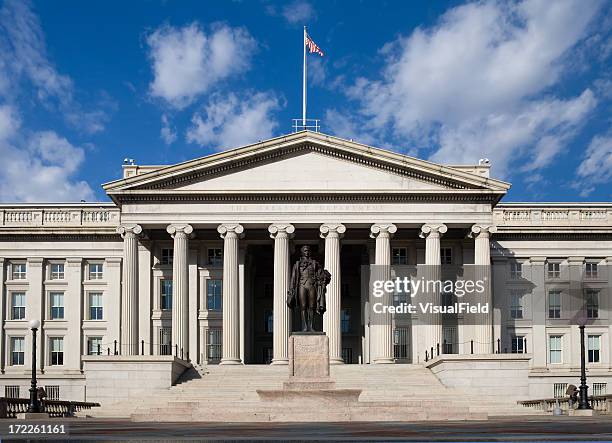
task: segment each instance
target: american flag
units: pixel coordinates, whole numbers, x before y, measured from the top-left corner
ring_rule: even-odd
[[[321,56],[324,56],[324,53],[310,37],[307,33],[306,36],[305,45],[309,47],[308,48],[310,53],[317,53]]]

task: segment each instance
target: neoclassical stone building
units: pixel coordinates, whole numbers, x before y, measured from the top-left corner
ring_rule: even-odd
[[[28,319],[42,320],[37,363],[42,382],[53,395],[77,399],[87,398],[87,375],[83,370],[83,359],[92,354],[147,355],[173,355],[196,364],[287,364],[287,337],[294,318],[285,305],[290,265],[297,257],[299,245],[309,244],[332,275],[322,327],[329,337],[331,361],[339,364],[424,363],[431,353],[458,354],[526,353],[529,357],[530,396],[549,397],[575,382],[579,363],[579,339],[575,313],[582,296],[588,306],[588,368],[596,392],[604,392],[612,374],[612,349],[609,295],[612,284],[606,266],[612,265],[612,203],[500,203],[511,185],[490,177],[488,163],[467,166],[441,165],[318,133],[300,132],[170,166],[123,165],[123,177],[103,186],[112,203],[50,204],[4,204],[0,206],[0,320],[0,382],[7,395],[28,395],[31,342]],[[442,265],[452,270],[471,265],[484,266],[490,285],[487,296],[494,309],[480,321],[470,325],[461,315],[432,327],[416,315],[389,315],[384,322],[371,322],[369,284],[371,265],[390,265],[392,275],[413,275],[418,265]],[[403,302],[397,293],[391,302]]]

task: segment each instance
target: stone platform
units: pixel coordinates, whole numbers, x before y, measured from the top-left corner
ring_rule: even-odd
[[[336,404],[341,405],[348,405],[357,402],[361,393],[361,389],[336,389],[335,383],[330,377],[329,348],[329,338],[322,332],[296,332],[291,335],[288,342],[289,364],[289,379],[283,383],[283,389],[273,390],[256,390],[261,402],[269,402],[316,403],[322,405]]]

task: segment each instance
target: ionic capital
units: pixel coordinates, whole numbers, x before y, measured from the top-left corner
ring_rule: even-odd
[[[284,223],[276,223],[278,224],[273,224],[268,227],[268,230],[272,239],[276,238],[278,234],[284,234],[290,237],[294,234],[295,228],[293,225]]]
[[[226,223],[218,226],[217,230],[221,238],[225,239],[226,235],[235,235],[240,238],[243,236],[244,231],[244,227],[238,223]]]
[[[389,223],[382,223],[378,224],[373,224],[370,229],[370,237],[375,238],[381,235],[384,236],[391,236],[397,231],[397,227],[393,224]]]
[[[341,238],[346,231],[346,227],[342,224],[338,223],[327,223],[320,226],[320,234],[321,238],[325,238],[330,235],[334,235]]]
[[[194,231],[192,226],[188,224],[172,224],[167,227],[166,231],[170,234],[173,239],[177,235],[181,235],[190,236],[193,232]]]
[[[143,230],[141,226],[137,224],[126,224],[119,226],[116,230],[116,232],[120,234],[123,239],[127,236],[137,236],[141,234]]]
[[[421,230],[419,237],[423,238],[432,237],[439,237],[443,234],[446,233],[448,228],[445,224],[437,223],[430,223],[422,225]]]
[[[470,232],[467,236],[471,238],[476,237],[489,237],[490,233],[494,233],[497,231],[497,227],[495,225],[483,224],[474,224],[471,228]]]

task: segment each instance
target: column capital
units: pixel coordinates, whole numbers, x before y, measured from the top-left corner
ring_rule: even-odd
[[[440,223],[427,223],[421,226],[421,231],[418,237],[425,238],[431,236],[436,236],[438,237],[447,232],[447,225]]]
[[[278,234],[284,233],[288,236],[291,236],[295,232],[295,228],[293,225],[285,223],[274,223],[276,224],[271,224],[268,228],[269,233],[271,238],[276,238]]]
[[[176,234],[180,234],[183,233],[187,236],[190,236],[193,232],[194,231],[192,226],[188,224],[170,224],[169,226],[168,224],[166,231],[170,234],[172,238],[174,238]]]
[[[123,239],[127,235],[132,235],[136,236],[140,235],[143,231],[141,226],[137,224],[124,224],[119,226],[116,230],[116,232],[120,234]]]
[[[376,223],[370,226],[370,237],[375,238],[382,234],[383,235],[388,235],[390,236],[398,231],[396,225],[389,223]]]
[[[226,223],[218,226],[217,230],[221,238],[225,239],[226,235],[232,233],[238,236],[238,237],[242,237],[244,231],[244,227],[238,223]]]
[[[468,235],[469,238],[484,236],[482,237],[487,237],[491,234],[497,232],[497,228],[495,225],[485,224],[475,224],[471,226],[470,232]]]
[[[343,224],[339,223],[325,223],[320,226],[320,234],[321,238],[325,238],[331,233],[335,233],[340,237],[346,232],[346,228]]]

